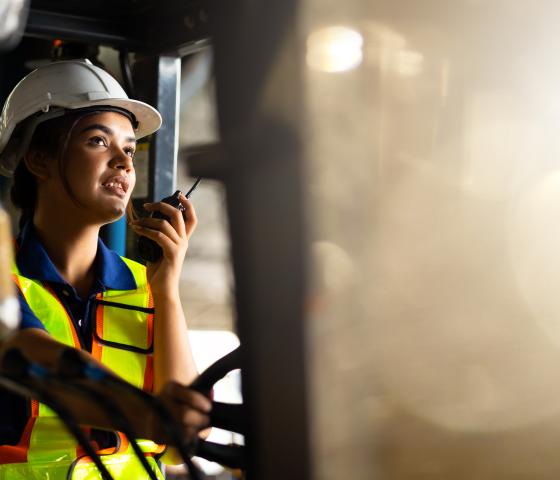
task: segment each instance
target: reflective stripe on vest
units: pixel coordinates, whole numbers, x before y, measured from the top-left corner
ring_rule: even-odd
[[[128,259],[123,258],[135,278],[137,286],[137,290],[127,291],[110,290],[97,295],[96,302],[95,324],[92,349],[92,356],[111,368],[119,375],[137,387],[148,391],[152,391],[153,381],[152,351],[153,347],[153,302],[146,276],[145,267]]]
[[[146,277],[145,267],[126,258],[122,258],[129,268],[136,282],[137,289],[127,291],[109,291],[99,294],[95,300],[95,311],[90,321],[96,322],[93,327],[92,355],[136,387],[151,391],[153,380],[152,356],[153,342],[153,303]],[[81,479],[86,480],[102,478],[88,456],[80,458],[81,450],[63,425],[49,408],[38,402],[32,401],[31,415],[18,446],[0,446],[0,480],[25,478],[52,480]],[[40,319],[48,332],[57,340],[67,345],[80,348],[79,337],[66,310],[52,290],[38,281],[21,276],[15,265],[13,271],[15,280],[34,314]],[[117,448],[102,452],[101,458],[115,479],[136,478],[141,479],[148,478],[124,436],[119,434],[120,443]],[[163,478],[152,455],[161,452],[164,448],[148,440],[139,440],[142,449],[159,477]]]

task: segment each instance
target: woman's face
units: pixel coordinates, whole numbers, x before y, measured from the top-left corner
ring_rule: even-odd
[[[135,184],[136,178],[133,161],[136,145],[135,135],[130,120],[125,116],[116,112],[103,112],[83,117],[75,127],[69,141],[64,162],[67,182],[80,208],[80,214],[94,222],[107,223],[117,219],[123,215]],[[59,176],[58,181],[62,182]]]

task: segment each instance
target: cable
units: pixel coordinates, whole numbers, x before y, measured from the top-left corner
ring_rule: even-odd
[[[36,364],[29,362],[24,356],[18,348],[12,348],[5,353],[2,359],[1,369],[3,374],[7,379],[24,386],[28,392],[27,395],[37,399],[39,402],[43,403],[53,410],[75,438],[83,449],[86,455],[90,457],[102,476],[103,480],[113,480],[113,478],[90,443],[87,437],[72,414],[48,392],[45,385],[41,385],[42,382],[48,385],[49,382],[47,370]]]
[[[189,386],[208,397],[214,385],[231,371],[241,368],[241,346],[218,360],[203,372]],[[214,461],[231,468],[246,469],[245,448],[234,445],[224,445],[202,440],[195,446],[195,454],[209,460]],[[247,421],[243,405],[229,404],[214,401],[210,417],[212,426],[243,434],[247,431]]]
[[[192,463],[191,456],[196,455],[232,468],[246,469],[246,459],[243,447],[234,445],[222,445],[200,439],[191,445],[185,444],[181,430],[177,426],[176,421],[163,404],[155,397],[137,388],[82,358],[75,349],[68,348],[60,355],[58,370],[65,378],[88,379],[103,383],[110,387],[135,395],[147,405],[151,407],[158,416],[168,436],[178,450],[183,460],[187,465],[194,480],[198,480],[200,473]],[[208,367],[189,387],[209,397],[214,384],[232,370],[240,368],[241,364],[240,348],[237,348]],[[244,434],[247,430],[247,422],[242,405],[213,402],[213,406],[210,416],[212,426]]]
[[[228,373],[233,370],[241,368],[241,360],[240,347],[238,347],[218,360],[203,372],[191,383],[190,388],[192,388],[207,396],[211,393],[212,387]]]
[[[241,361],[240,346],[228,354],[218,360],[210,366],[191,383],[190,388],[194,389],[207,396],[209,396],[213,386],[231,371],[236,369],[241,368]],[[239,433],[245,434],[247,430],[247,421],[244,412],[243,405],[213,402],[213,407],[211,413],[211,422],[212,426]]]
[[[81,393],[85,392],[96,401],[99,406],[105,410],[112,418],[116,429],[125,435],[139,461],[150,478],[150,480],[158,480],[157,476],[148,462],[136,439],[137,437],[132,426],[120,409],[116,402],[89,386],[82,384],[78,385],[74,383],[57,381],[62,384],[62,386],[71,388]]]
[[[197,443],[195,447],[194,455],[204,458],[210,461],[215,462],[232,469],[237,469],[246,470],[246,460],[243,447],[235,445],[225,445],[205,440]]]
[[[58,372],[67,378],[86,379],[94,380],[121,391],[134,395],[153,410],[159,418],[167,435],[179,452],[188,469],[193,480],[201,480],[203,475],[194,464],[190,458],[192,454],[191,449],[194,447],[185,443],[183,439],[183,435],[174,418],[164,405],[154,396],[137,388],[125,381],[113,375],[107,371],[83,359],[75,349],[67,348],[61,353],[58,364]]]
[[[244,413],[245,413],[243,405],[239,404],[232,404],[213,401],[212,408],[210,413],[211,425],[218,428],[238,433],[245,435],[247,430],[247,422]]]

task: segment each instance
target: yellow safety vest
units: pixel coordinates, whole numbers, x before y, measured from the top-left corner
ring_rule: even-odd
[[[95,323],[93,330],[92,355],[136,387],[151,391],[153,383],[152,353],[153,343],[153,303],[144,265],[123,258],[134,277],[137,286],[135,290],[111,290],[99,294],[95,300]],[[85,456],[74,438],[55,415],[47,406],[32,399],[31,404],[31,415],[17,446],[0,446],[0,480],[101,480],[101,476],[90,458]],[[13,274],[16,282],[34,314],[42,321],[46,329],[56,340],[67,345],[81,348],[73,323],[66,310],[52,290],[41,282],[23,277],[14,264]],[[137,480],[149,478],[123,435],[119,433],[119,440],[117,447],[99,451],[100,457],[115,480],[120,479]],[[137,440],[158,477],[164,479],[153,456],[162,452],[164,448],[148,440]]]

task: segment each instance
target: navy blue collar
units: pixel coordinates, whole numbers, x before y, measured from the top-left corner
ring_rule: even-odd
[[[23,227],[17,240],[18,248],[16,255],[16,262],[21,274],[25,277],[43,282],[52,282],[67,285],[67,283],[61,276],[49,257],[37,234],[33,222],[29,221]],[[97,293],[106,289],[123,290],[135,290],[137,286],[131,271],[117,253],[107,248],[101,239],[98,239],[98,247],[95,260],[96,284]]]

